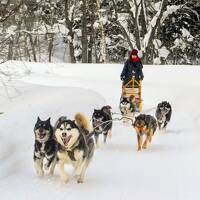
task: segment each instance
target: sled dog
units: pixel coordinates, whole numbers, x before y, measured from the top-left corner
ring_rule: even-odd
[[[128,118],[133,119],[133,116],[134,118],[136,111],[136,109],[135,104],[134,106],[132,99],[133,101],[133,96],[128,97],[124,97],[122,96],[120,100],[120,106],[119,106],[122,117],[124,117],[123,120],[124,123],[129,121]]]
[[[166,101],[163,101],[157,105],[157,107],[155,115],[156,116],[159,129],[166,128],[166,127],[169,122],[171,118],[172,110],[170,103]],[[162,126],[164,127],[161,127]]]
[[[57,142],[53,139],[53,127],[52,127],[50,122],[50,118],[45,121],[42,121],[38,116],[37,121],[34,127],[35,138],[34,153],[34,162],[36,171],[38,175],[42,176],[44,173],[44,169],[49,171],[50,174],[53,174],[56,163],[57,146]],[[45,160],[46,158],[46,162],[45,164]]]
[[[95,137],[95,139],[97,147],[99,147],[99,135],[102,134],[104,135],[104,143],[106,143],[107,138],[108,134],[110,138],[111,137],[112,121],[111,108],[108,104],[107,106],[104,106],[100,109],[99,110],[95,109],[94,110],[92,117],[92,121],[93,129]]]
[[[82,114],[81,113],[77,113],[74,118],[76,120],[72,120],[62,117],[58,119],[55,125],[54,131],[55,137],[58,143],[58,153],[57,155],[59,170],[61,177],[66,184],[69,180],[69,175],[65,172],[64,167],[65,164],[70,164],[74,167],[77,183],[82,183],[84,180],[85,173],[88,166],[93,156],[95,147],[91,132],[89,130],[89,122],[86,117]]]
[[[152,138],[157,128],[157,126],[156,119],[152,116],[151,115],[139,114],[135,119],[134,125],[133,125],[136,131],[137,135],[138,147],[138,151],[139,151],[143,148],[145,150],[150,142],[151,144]],[[143,144],[143,136],[147,136],[144,142]]]

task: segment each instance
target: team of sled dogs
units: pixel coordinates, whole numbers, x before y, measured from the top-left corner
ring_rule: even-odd
[[[111,137],[112,121],[111,106],[105,106],[98,110],[95,109],[92,116],[92,129],[90,126],[89,120],[81,113],[77,113],[74,117],[74,119],[69,119],[62,115],[56,122],[54,126],[51,125],[50,118],[45,121],[42,120],[38,117],[37,121],[34,128],[35,137],[34,156],[34,163],[37,174],[41,176],[44,174],[44,170],[49,172],[52,175],[57,164],[59,171],[61,177],[66,184],[69,180],[69,175],[65,172],[64,167],[65,164],[71,164],[74,168],[76,179],[78,183],[82,183],[84,180],[85,173],[88,166],[92,159],[95,148],[95,143],[98,148],[99,144],[99,134],[103,135],[105,144],[108,136]],[[140,114],[137,116],[132,124],[136,131],[138,143],[138,151],[147,148],[149,143],[151,143],[153,136],[158,126],[159,129],[165,128],[170,120],[172,111],[171,105],[168,102],[164,101],[157,105],[156,114],[155,112],[156,120],[152,115]],[[127,119],[134,118],[136,110],[131,98],[122,97],[120,101],[120,110],[123,119]],[[143,143],[143,135],[145,139]],[[94,142],[93,137],[94,135],[95,141]]]

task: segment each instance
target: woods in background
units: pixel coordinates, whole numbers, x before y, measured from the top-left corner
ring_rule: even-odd
[[[143,64],[200,64],[200,2],[197,0],[192,0],[188,1],[184,0],[25,0],[0,0],[0,62],[7,60],[46,61],[50,62],[57,61],[69,62],[74,63],[78,62],[87,63],[113,63],[124,62],[127,57],[130,50],[136,47],[142,54]]]

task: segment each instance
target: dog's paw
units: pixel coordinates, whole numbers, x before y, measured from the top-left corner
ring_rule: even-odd
[[[143,149],[147,149],[147,145],[146,144],[142,146]]]
[[[141,151],[142,150],[140,146],[139,148],[138,146],[137,151]]]
[[[77,180],[77,182],[78,184],[83,183],[83,180]]]
[[[112,132],[110,131],[109,130],[108,135],[109,139],[113,138],[112,137]]]
[[[55,174],[54,173],[54,170],[50,170],[48,174],[51,175]]]
[[[38,170],[40,171],[37,171],[38,176],[43,176],[44,175],[44,171],[42,170]]]
[[[82,177],[78,177],[80,178],[77,178],[77,183],[79,184],[84,182]]]
[[[64,183],[66,183],[66,185],[69,181],[69,177],[68,176],[64,176],[63,179]]]
[[[47,172],[49,169],[49,168],[47,164],[48,163],[44,164],[44,168]]]
[[[102,147],[102,146],[99,141],[96,145],[97,150],[98,149]]]

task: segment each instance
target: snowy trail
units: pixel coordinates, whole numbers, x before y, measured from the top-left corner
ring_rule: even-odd
[[[65,167],[72,177],[68,185],[63,184],[56,169],[55,176],[36,177],[32,159],[34,139],[33,127],[38,115],[44,119],[51,116],[53,124],[59,116],[66,114],[70,118],[79,110],[90,117],[94,108],[98,108],[108,103],[113,107],[113,111],[119,112],[118,107],[121,84],[118,77],[122,67],[109,65],[96,66],[92,68],[87,66],[65,67],[61,66],[44,69],[42,65],[29,65],[34,73],[22,78],[16,84],[22,86],[22,93],[16,98],[1,105],[5,114],[1,116],[0,137],[1,142],[0,149],[0,190],[3,195],[2,199],[26,200],[31,199],[75,199],[107,199],[126,200],[137,199],[144,200],[148,199],[177,200],[199,200],[200,196],[198,185],[200,174],[199,170],[200,166],[199,156],[200,150],[199,140],[200,110],[197,106],[200,96],[198,92],[200,85],[198,78],[200,74],[199,70],[187,67],[183,68],[151,67],[144,69],[145,78],[143,84],[144,111],[154,115],[155,107],[159,101],[168,100],[172,105],[173,110],[172,119],[166,131],[157,131],[152,143],[147,151],[137,152],[136,135],[131,125],[125,125],[120,122],[114,122],[112,139],[104,146],[96,151],[94,159],[87,171],[85,183],[81,185],[77,184],[73,176],[73,169],[69,166]],[[184,82],[189,73],[191,78],[190,82]]]

